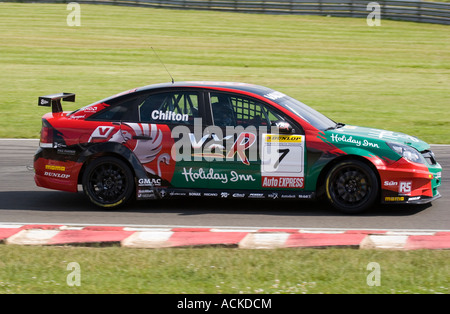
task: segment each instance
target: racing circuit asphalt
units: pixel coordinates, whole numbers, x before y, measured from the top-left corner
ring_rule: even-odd
[[[450,179],[446,170],[450,168],[450,145],[433,145],[432,149],[443,168],[443,181],[440,191],[442,197],[431,204],[423,205],[379,205],[368,212],[357,216],[344,215],[333,210],[329,205],[312,201],[281,201],[221,199],[197,199],[140,201],[118,210],[110,211],[101,210],[90,204],[82,192],[70,193],[49,190],[35,186],[31,167],[34,154],[38,146],[38,140],[26,140],[0,139],[0,224],[16,223],[25,224],[117,225],[124,226],[158,226],[223,227],[232,228],[247,227],[270,228],[328,228],[367,229],[433,230],[450,230]]]

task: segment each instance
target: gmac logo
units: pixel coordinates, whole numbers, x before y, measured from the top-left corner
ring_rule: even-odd
[[[138,180],[138,181],[139,186],[161,186],[161,179],[159,178],[142,178]]]

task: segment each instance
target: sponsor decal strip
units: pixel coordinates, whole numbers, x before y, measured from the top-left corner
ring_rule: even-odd
[[[249,190],[226,190],[226,191],[202,189],[193,189],[185,188],[187,189],[171,188],[157,188],[156,190],[139,188],[137,195],[139,199],[171,198],[184,197],[201,197],[225,198],[234,199],[239,198],[262,199],[312,199],[314,196],[314,192],[307,192],[302,190],[294,191],[284,191],[280,190],[275,192],[271,191]]]

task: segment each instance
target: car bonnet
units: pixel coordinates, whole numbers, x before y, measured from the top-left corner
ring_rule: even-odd
[[[332,131],[337,135],[341,134],[343,135],[356,137],[379,141],[390,142],[398,143],[410,146],[421,152],[430,148],[429,144],[413,136],[407,134],[385,130],[372,128],[362,127],[351,125],[346,125]]]

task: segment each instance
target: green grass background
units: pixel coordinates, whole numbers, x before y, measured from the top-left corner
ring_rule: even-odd
[[[43,247],[3,245],[0,249],[0,293],[171,293],[252,294],[319,293],[408,294],[417,293],[424,294],[449,293],[450,279],[449,250],[409,251],[334,249],[321,250],[311,249],[252,250],[211,248],[193,249],[133,249],[116,247],[106,248],[57,247]],[[380,286],[368,286],[367,279],[373,270],[367,266],[372,262],[378,263],[380,268]],[[67,279],[74,269],[66,267],[72,262],[78,263],[80,272],[80,286],[68,286]]]
[[[26,138],[39,136],[41,117],[49,109],[37,106],[37,96],[58,92],[76,92],[77,103],[63,103],[65,110],[72,110],[127,89],[171,80],[149,47],[154,47],[176,80],[213,80],[246,82],[269,86],[299,99],[336,120],[346,123],[393,130],[412,134],[434,143],[449,143],[450,37],[449,26],[382,20],[381,27],[369,27],[364,19],[338,18],[310,16],[286,16],[167,10],[81,4],[81,27],[67,27],[66,19],[69,12],[64,4],[24,4],[0,3],[0,137]],[[76,248],[22,247],[1,245],[0,250],[0,293],[449,293],[449,251],[295,250],[176,249],[148,250],[116,248]],[[381,267],[381,287],[369,287],[366,283],[368,262],[378,262]],[[67,266],[72,261],[81,265],[81,287],[70,287],[66,284]]]
[[[335,120],[346,123],[398,131],[418,136],[431,143],[449,143],[450,115],[448,107],[450,98],[450,26],[382,20],[380,27],[368,27],[365,19],[305,16],[268,15],[170,10],[81,4],[81,27],[69,27],[66,22],[68,12],[65,4],[34,4],[0,3],[0,132],[0,137],[19,138],[39,136],[41,117],[49,108],[36,106],[38,96],[59,92],[73,92],[77,94],[77,103],[63,103],[64,110],[72,110],[127,89],[171,80],[151,50],[152,45],[176,80],[212,80],[245,82],[269,86],[297,98]]]

